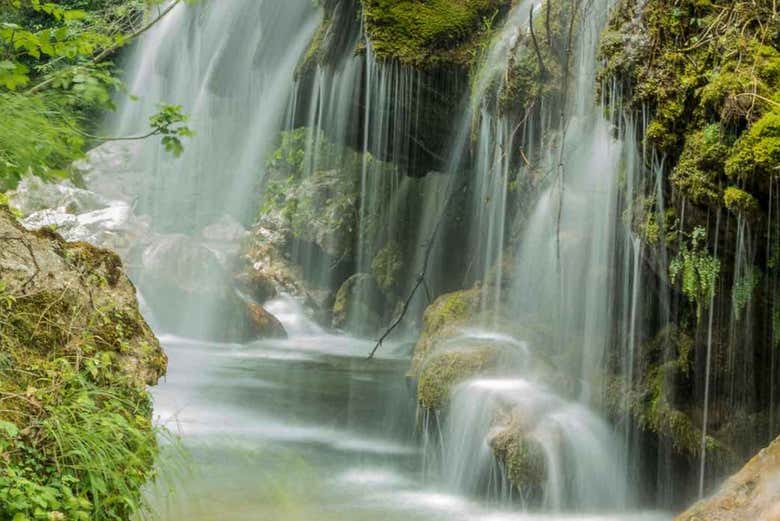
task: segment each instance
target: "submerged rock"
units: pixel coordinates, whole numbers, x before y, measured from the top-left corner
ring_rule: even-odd
[[[728,479],[717,493],[711,497],[698,502],[685,512],[676,517],[674,521],[780,521],[780,438],[777,439],[751,459],[741,470]]]

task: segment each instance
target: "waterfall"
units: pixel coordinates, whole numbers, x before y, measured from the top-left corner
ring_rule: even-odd
[[[235,436],[252,449],[282,443],[333,484],[373,477],[380,491],[361,489],[357,507],[342,489],[322,519],[339,519],[343,502],[353,513],[397,511],[395,503],[420,500],[424,513],[486,519],[512,511],[559,518],[582,513],[626,512],[646,501],[665,508],[674,500],[673,444],[662,436],[646,444],[636,401],[674,399],[675,379],[659,369],[657,386],[638,398],[649,364],[644,346],[658,334],[657,364],[676,362],[678,346],[661,333],[674,327],[683,296],[670,288],[668,240],[686,245],[685,223],[695,211],[668,191],[668,161],[644,142],[650,116],[622,106],[623,89],[615,79],[598,80],[598,44],[614,0],[575,2],[579,10],[560,86],[522,106],[542,71],[519,94],[510,80],[522,51],[537,45],[528,29],[546,4],[536,0],[513,1],[468,73],[408,65],[378,58],[356,0],[207,0],[173,10],[124,56],[129,92],[138,97],[121,102],[105,133],[142,135],[160,102],[181,104],[195,133],[178,159],[163,152],[158,139],[107,148],[91,156],[104,161],[88,175],[87,186],[110,201],[98,216],[106,234],[86,234],[83,216],[73,237],[119,248],[142,297],[144,313],[189,373],[177,376],[161,401],[173,410],[179,386],[201,370],[217,396],[184,386],[205,412],[204,426],[188,417],[186,434]],[[697,333],[703,350],[690,355],[706,372],[691,415],[698,451],[692,458],[700,496],[712,480],[712,421],[743,413],[754,401],[751,333],[762,318],[776,343],[776,310],[762,314],[752,292],[758,282],[759,233],[748,219],[717,214],[712,249],[733,259],[734,279],[718,280],[718,291],[732,295],[729,310],[713,294]],[[498,353],[494,360],[452,383],[439,409],[417,404],[421,447],[406,446],[413,434],[410,389],[421,384],[414,370],[406,376],[408,352],[423,327],[423,315],[443,294],[461,290],[479,295],[478,302],[420,362],[422,372],[445,355]],[[269,239],[284,234],[282,259],[301,284],[263,300],[239,284],[234,268],[249,239]],[[261,305],[285,327],[289,339],[269,339],[243,330],[238,318]],[[778,241],[778,187],[771,184],[766,248],[767,266]],[[377,363],[362,360],[396,317],[401,321]],[[267,210],[264,204],[306,192],[313,206]],[[304,217],[283,232],[266,225],[286,211]],[[775,424],[775,353],[771,365],[769,432]],[[124,242],[113,235],[123,218],[133,224]],[[245,496],[252,497],[256,468],[249,467]],[[258,400],[246,388],[262,388],[272,399]],[[771,275],[769,292],[778,293],[777,275]],[[316,495],[314,512],[331,489]],[[324,233],[321,220],[337,223]],[[383,263],[393,266],[383,280]],[[723,357],[729,370],[716,370]]]

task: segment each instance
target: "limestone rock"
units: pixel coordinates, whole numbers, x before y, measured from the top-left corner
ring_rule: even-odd
[[[76,354],[85,344],[107,353],[118,367],[138,385],[153,384],[165,373],[167,359],[153,333],[139,312],[135,289],[125,274],[121,260],[116,254],[85,243],[69,243],[53,232],[45,230],[31,232],[21,226],[7,208],[0,206],[0,298],[3,302],[5,320],[0,321],[0,337],[3,350],[8,353],[32,350],[39,352],[62,350]]]
[[[676,517],[674,521],[780,521],[780,438],[777,438],[748,462],[742,469],[727,480],[716,494],[695,504],[685,512]]]

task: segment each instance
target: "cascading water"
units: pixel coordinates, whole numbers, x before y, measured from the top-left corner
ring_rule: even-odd
[[[211,1],[175,10],[144,37],[127,61],[129,89],[142,99],[124,103],[110,127],[117,136],[141,133],[158,102],[180,103],[190,115],[195,136],[178,160],[164,155],[155,142],[120,149],[128,178],[120,191],[95,170],[86,178],[88,187],[132,217],[134,239],[140,246],[122,252],[171,358],[169,380],[155,391],[157,416],[180,434],[194,456],[195,473],[177,477],[173,499],[163,490],[149,490],[152,501],[168,519],[620,519],[656,519],[656,515],[624,513],[635,505],[632,487],[641,479],[626,469],[635,444],[629,413],[618,419],[619,433],[604,420],[609,346],[619,344],[620,375],[629,386],[637,379],[637,346],[648,297],[643,294],[642,246],[621,214],[650,192],[657,214],[664,215],[659,167],[645,173],[651,154],[635,145],[640,126],[616,109],[607,121],[604,99],[594,102],[597,44],[611,1],[587,2],[571,50],[570,92],[555,106],[534,107],[537,117],[523,119],[501,107],[506,75],[521,44],[529,46],[528,23],[537,1],[517,1],[481,60],[469,92],[464,82],[376,59],[352,1],[334,2],[343,32],[316,35],[323,14],[308,1]],[[405,322],[412,326],[434,295],[478,283],[482,295],[477,323],[459,330],[437,353],[480,352],[486,344],[501,350],[495,369],[453,386],[446,411],[423,414],[424,455],[413,437],[414,407],[403,378],[408,365],[406,346],[389,343],[373,362],[363,360],[375,343],[334,333],[307,318],[301,296],[279,295],[264,306],[283,323],[288,339],[252,341],[236,333],[233,316],[255,297],[233,288],[232,266],[267,190],[294,191],[306,183],[321,188],[330,200],[341,197],[353,231],[326,237],[301,232],[293,241],[290,256],[309,284],[307,297],[346,284],[344,274],[360,275],[339,328],[372,337],[401,307],[367,281],[383,254],[397,248],[406,265],[390,286],[403,297],[426,281],[410,301]],[[274,149],[283,141],[297,143],[295,185],[287,184],[289,172],[272,168]],[[549,330],[537,336],[501,330],[509,321],[515,326],[545,325]],[[311,41],[321,38],[329,43],[324,63],[311,62]],[[736,255],[747,277],[753,252],[745,241]],[[529,188],[519,212],[515,185]],[[461,222],[440,224],[459,205]],[[433,145],[424,128],[444,128]],[[113,237],[78,236],[110,245]],[[435,104],[446,106],[445,115],[429,110]],[[518,467],[517,450],[526,455]]]

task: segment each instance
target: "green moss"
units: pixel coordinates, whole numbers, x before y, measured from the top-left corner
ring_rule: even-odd
[[[486,37],[491,31],[494,19],[512,3],[507,0],[361,0],[365,25],[374,53],[381,59],[396,59],[405,64],[427,67],[444,63],[466,65],[474,59],[473,49],[475,42]]]
[[[727,209],[736,215],[749,216],[754,215],[759,209],[759,205],[756,199],[749,193],[737,187],[731,186],[725,189],[723,197],[724,204]]]
[[[686,137],[682,154],[672,172],[671,179],[672,184],[689,200],[697,204],[719,205],[721,196],[718,181],[722,175],[724,162],[727,156],[728,148],[724,143],[720,126],[713,123],[702,130],[694,132]]]
[[[441,409],[446,403],[449,397],[451,389],[458,383],[470,377],[480,373],[493,366],[497,358],[496,348],[491,346],[459,350],[449,350],[434,354],[425,362],[419,377],[417,388],[417,400],[423,407],[433,410]]]
[[[780,157],[780,147],[777,139],[776,94],[780,88],[780,53],[767,37],[767,32],[762,20],[774,20],[771,6],[765,3],[742,4],[727,10],[726,2],[714,1],[683,0],[672,7],[664,0],[651,0],[640,4],[625,0],[615,10],[602,40],[601,52],[606,65],[600,73],[605,85],[611,85],[613,78],[623,83],[629,95],[623,100],[638,111],[650,108],[652,118],[644,133],[647,143],[666,156],[665,163],[673,166],[671,181],[682,196],[694,204],[722,207],[725,203],[719,187],[728,183],[727,177],[751,183],[765,181]],[[722,19],[727,13],[728,21]]]
[[[415,347],[410,374],[414,377],[418,375],[426,358],[438,342],[443,341],[457,331],[457,327],[466,323],[470,317],[474,316],[479,310],[481,303],[481,291],[479,287],[468,290],[463,290],[441,295],[425,310],[423,318],[423,329]]]
[[[403,258],[400,246],[395,241],[391,241],[378,251],[371,264],[372,272],[377,283],[382,290],[388,292],[392,291],[395,287],[397,283],[397,279],[403,266]]]
[[[519,489],[530,495],[537,491],[544,485],[546,478],[546,463],[543,448],[534,440],[527,437],[510,423],[510,428],[505,428],[490,440],[490,444],[498,460],[502,462],[508,479]]]
[[[650,341],[641,347],[640,378],[633,389],[626,390],[624,382],[614,379],[607,394],[610,400],[609,407],[613,414],[621,415],[629,412],[643,429],[670,441],[673,447],[678,453],[694,458],[700,456],[702,436],[701,430],[692,419],[687,396],[678,397],[674,394],[691,375],[693,370],[694,340],[677,326],[668,326],[662,330]],[[731,452],[718,440],[710,435],[706,439],[707,450],[713,464],[728,460]],[[623,409],[627,404],[628,410]]]
[[[742,180],[751,183],[757,183],[766,184],[770,177],[777,174],[777,169],[780,164],[780,110],[776,109],[762,116],[736,143],[733,150],[726,162],[725,169],[726,173],[730,178]]]

